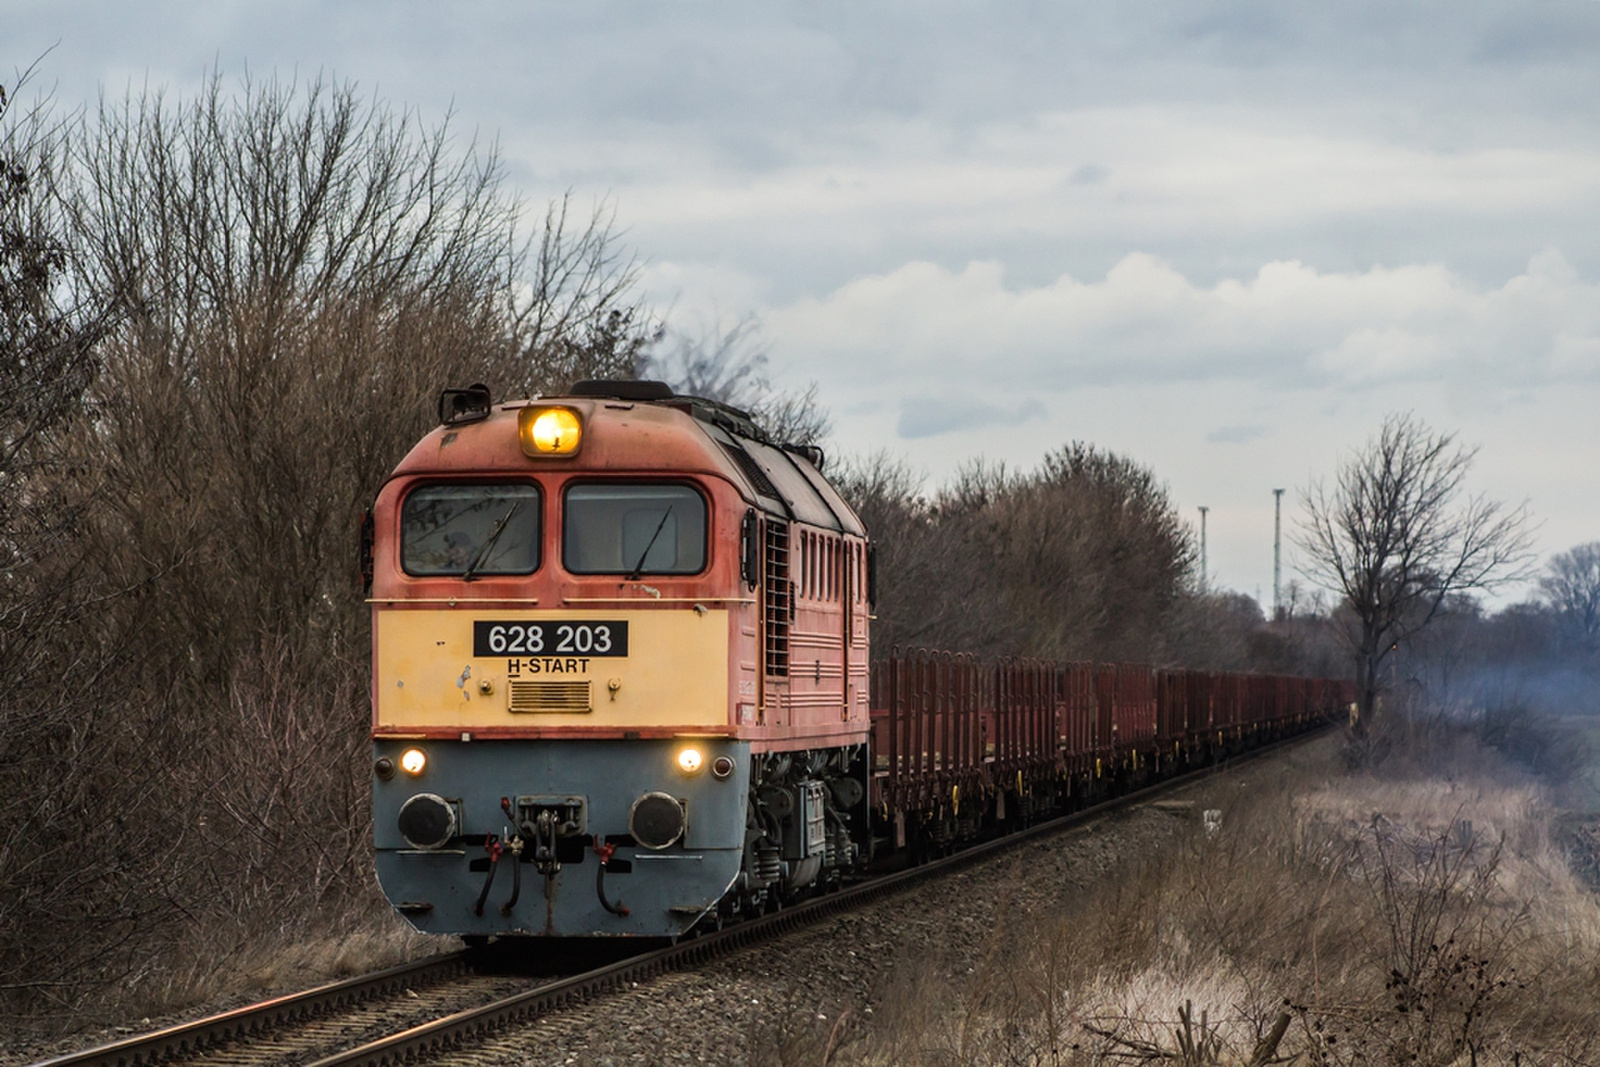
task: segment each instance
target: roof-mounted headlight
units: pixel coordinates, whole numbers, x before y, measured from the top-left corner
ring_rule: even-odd
[[[519,411],[519,437],[522,450],[531,457],[570,456],[578,451],[582,437],[582,422],[578,413],[571,408],[528,406]]]

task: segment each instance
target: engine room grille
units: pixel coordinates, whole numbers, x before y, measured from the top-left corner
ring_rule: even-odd
[[[592,711],[591,686],[589,681],[513,681],[509,683],[509,711],[520,713],[586,713]]]
[[[765,626],[765,673],[771,677],[785,677],[789,674],[790,628],[793,608],[789,561],[789,532],[786,523],[769,517],[766,524],[763,583]]]

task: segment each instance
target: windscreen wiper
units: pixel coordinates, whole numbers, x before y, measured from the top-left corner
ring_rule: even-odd
[[[633,581],[639,578],[642,573],[647,558],[675,505],[669,505],[644,549],[636,565],[626,577],[624,581]]]
[[[461,576],[463,581],[470,581],[478,567],[485,562],[490,551],[510,519],[521,505],[521,500],[514,502],[503,518],[498,522],[490,533],[483,546]]]

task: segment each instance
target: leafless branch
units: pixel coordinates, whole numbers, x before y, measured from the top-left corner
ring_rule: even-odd
[[[1362,710],[1369,717],[1382,686],[1381,669],[1396,646],[1432,623],[1449,598],[1492,589],[1525,576],[1531,556],[1526,505],[1511,509],[1480,495],[1464,496],[1464,486],[1477,451],[1457,446],[1454,435],[1436,433],[1407,413],[1387,417],[1378,435],[1340,467],[1332,490],[1317,481],[1302,496],[1304,519],[1295,540],[1301,553],[1301,572],[1342,598],[1354,621],[1347,639],[1357,658]]]

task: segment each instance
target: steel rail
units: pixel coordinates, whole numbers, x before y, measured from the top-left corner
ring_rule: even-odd
[[[464,1010],[313,1062],[307,1067],[392,1067],[426,1060],[429,1056],[454,1049],[467,1041],[592,998],[603,993],[670,972],[687,969],[810,924],[823,917],[862,906],[1025,843],[1099,819],[1121,809],[1141,804],[1179,787],[1233,769],[1326,732],[1324,725],[1080,810],[962,849],[949,856],[875,878],[782,910],[581,974],[557,980],[476,1008]]]
[[[309,1020],[417,985],[453,977],[467,969],[470,949],[428,957],[355,978],[341,980],[104,1045],[42,1061],[34,1067],[142,1067],[181,1055],[189,1055],[226,1043],[281,1029],[286,1025]]]

